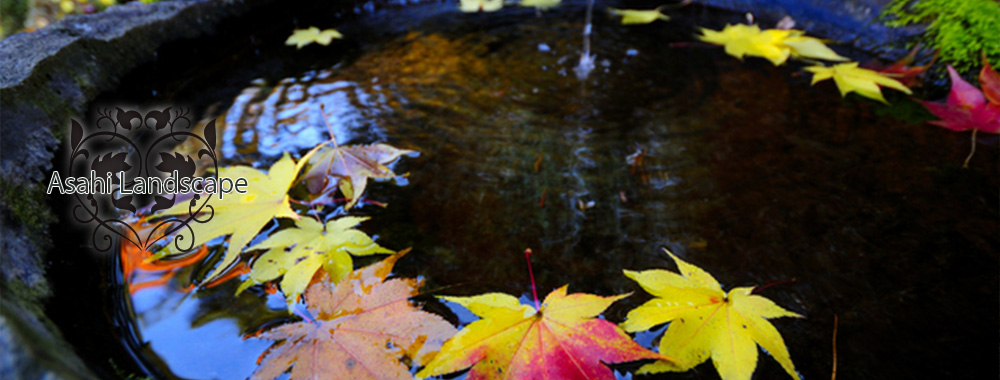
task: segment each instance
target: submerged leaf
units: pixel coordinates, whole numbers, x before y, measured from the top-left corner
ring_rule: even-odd
[[[335,285],[324,277],[309,287],[305,294],[309,310],[316,320],[284,324],[260,334],[259,338],[277,342],[261,356],[261,364],[250,378],[256,380],[275,379],[291,368],[290,380],[332,378],[357,379],[413,379],[406,361],[418,366],[426,362],[440,348],[443,341],[455,334],[455,328],[441,317],[421,310],[410,302],[409,298],[417,295],[423,281],[414,279],[387,279],[395,262],[403,255],[404,251],[375,264],[352,272]]]
[[[316,43],[325,46],[330,44],[333,39],[342,39],[343,35],[335,29],[327,29],[320,31],[320,29],[314,26],[307,29],[296,29],[290,37],[285,41],[285,45],[295,46],[299,49],[312,43]]]
[[[369,218],[346,216],[328,222],[324,225],[312,218],[302,218],[296,222],[296,228],[284,229],[273,234],[264,241],[249,248],[250,250],[267,249],[265,253],[253,262],[249,278],[245,281],[240,290],[252,285],[267,282],[282,277],[281,288],[285,295],[290,313],[299,297],[305,290],[316,272],[322,268],[335,283],[353,270],[353,263],[351,255],[360,256],[376,254],[390,254],[394,252],[376,244],[368,235],[352,228]]]
[[[414,151],[396,148],[387,144],[375,144],[360,146],[341,146],[321,150],[311,162],[312,166],[305,175],[309,191],[314,194],[327,194],[335,191],[339,187],[344,196],[350,200],[346,207],[350,208],[356,204],[365,191],[369,178],[384,179],[396,177],[396,174],[385,165],[394,161],[403,155],[413,153]]]
[[[622,16],[621,24],[626,25],[648,24],[657,20],[668,21],[671,19],[666,15],[661,12],[660,8],[649,10],[643,10],[623,9],[609,8],[610,13],[617,16]]]
[[[830,67],[820,66],[811,66],[803,69],[814,74],[812,84],[832,78],[843,96],[851,92],[855,92],[862,96],[877,100],[884,103],[888,103],[883,96],[879,86],[892,88],[910,95],[911,90],[895,79],[885,76],[879,72],[859,67],[857,62],[848,62]]]
[[[611,322],[595,317],[612,304],[627,295],[607,297],[579,293],[567,295],[567,287],[563,286],[549,294],[538,312],[531,306],[521,305],[515,297],[500,293],[492,293],[469,297],[441,297],[448,301],[458,303],[482,318],[468,325],[442,346],[441,351],[417,376],[421,378],[459,371],[472,366],[467,379],[614,379],[614,375],[605,364],[634,361],[644,359],[668,359],[638,345]]]
[[[626,276],[638,282],[640,286],[655,298],[629,312],[622,326],[628,332],[648,330],[654,326],[669,322],[669,326],[660,341],[660,353],[672,357],[674,361],[659,361],[642,367],[638,373],[655,373],[669,371],[686,371],[711,358],[722,380],[749,380],[757,364],[758,344],[777,360],[791,377],[799,379],[782,337],[767,319],[782,317],[802,317],[797,314],[783,309],[764,297],[753,295],[750,287],[733,288],[727,295],[710,274],[695,266],[681,260],[667,251],[678,266],[680,274],[664,270],[624,271]]]

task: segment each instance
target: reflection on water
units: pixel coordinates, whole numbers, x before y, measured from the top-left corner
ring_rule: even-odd
[[[429,290],[465,295],[491,291],[525,294],[530,288],[521,252],[531,247],[540,294],[569,282],[571,290],[608,294],[638,292],[604,314],[615,322],[647,298],[620,270],[671,267],[662,247],[709,271],[729,288],[794,279],[794,283],[769,288],[764,294],[808,319],[777,321],[800,372],[808,379],[829,375],[832,317],[839,315],[839,371],[842,378],[963,377],[995,370],[996,345],[990,333],[997,325],[998,175],[997,137],[986,137],[969,170],[960,169],[968,138],[939,129],[875,117],[873,104],[840,99],[833,86],[810,87],[806,79],[756,60],[741,63],[716,49],[667,47],[672,27],[624,29],[598,16],[592,45],[597,67],[584,82],[575,77],[581,22],[533,18],[462,33],[436,29],[437,20],[430,18],[422,28],[364,48],[354,60],[271,83],[261,80],[248,85],[226,111],[223,154],[228,162],[271,162],[284,152],[301,152],[327,139],[329,125],[340,144],[383,142],[422,152],[418,158],[405,158],[393,169],[410,173],[406,187],[384,182],[370,185],[367,197],[390,204],[387,208],[361,207],[357,212],[374,217],[362,228],[392,249],[415,248],[396,268],[402,275],[427,277]],[[235,282],[189,294],[182,293],[184,279],[168,287],[138,291],[133,298],[142,338],[176,376],[191,378],[243,378],[269,343],[241,337],[285,316],[279,296],[249,293],[233,298]],[[757,378],[786,377],[774,361],[761,356]],[[706,367],[679,377],[702,378],[716,376]]]

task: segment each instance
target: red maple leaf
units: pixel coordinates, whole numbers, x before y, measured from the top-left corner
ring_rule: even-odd
[[[947,66],[952,83],[951,91],[945,103],[929,102],[920,102],[931,112],[942,120],[928,122],[955,131],[970,130],[996,134],[1000,133],[1000,103],[988,101],[982,92],[961,78],[952,66]],[[997,81],[997,73],[987,65],[981,75],[987,77],[986,83],[995,83],[989,80]],[[995,91],[995,88],[991,87],[988,91]],[[991,96],[998,94],[991,92]]]

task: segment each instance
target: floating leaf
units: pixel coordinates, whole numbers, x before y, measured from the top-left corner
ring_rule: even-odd
[[[662,13],[660,8],[649,10],[618,9],[614,8],[609,8],[610,13],[617,16],[622,16],[621,24],[626,25],[648,24],[657,20],[668,21],[670,20],[669,16]]]
[[[340,146],[321,150],[311,162],[312,166],[305,175],[309,191],[314,194],[326,194],[335,191],[338,185],[344,196],[350,200],[346,207],[348,209],[355,205],[365,191],[369,178],[384,179],[396,177],[396,174],[385,165],[394,161],[404,154],[415,153],[410,150],[398,149],[387,144],[375,144],[362,146]]]
[[[614,375],[605,364],[634,361],[644,359],[668,359],[638,345],[610,321],[594,318],[613,303],[627,295],[604,297],[582,293],[566,295],[567,287],[563,286],[547,296],[540,310],[519,303],[516,297],[500,293],[492,293],[469,297],[441,297],[448,301],[458,303],[482,318],[471,323],[443,345],[440,353],[416,375],[421,378],[459,371],[472,366],[467,379],[614,379]]]
[[[855,92],[865,97],[888,103],[884,98],[879,87],[880,85],[898,90],[907,94],[912,94],[911,90],[898,81],[883,75],[876,71],[858,67],[858,62],[848,62],[830,67],[820,66],[811,66],[803,69],[814,74],[812,84],[832,78],[843,96],[851,92]]]
[[[675,359],[674,361],[659,361],[643,366],[638,373],[655,373],[669,371],[687,371],[711,357],[715,367],[723,380],[749,380],[757,364],[758,344],[777,360],[790,376],[799,379],[784,342],[780,335],[767,319],[782,317],[802,317],[778,306],[766,298],[752,294],[752,287],[733,288],[727,295],[710,274],[695,266],[681,260],[667,251],[678,266],[680,274],[664,270],[624,271],[625,275],[634,280],[655,298],[629,312],[622,326],[628,332],[643,331],[664,323],[671,322],[660,342],[660,353]]]
[[[421,365],[440,349],[442,341],[455,334],[455,328],[439,316],[421,310],[410,303],[408,299],[416,295],[423,281],[414,279],[386,279],[394,264],[405,250],[384,260],[350,274],[335,285],[324,278],[309,287],[305,294],[309,311],[317,320],[285,324],[260,334],[259,338],[272,340],[278,342],[262,355],[260,367],[252,374],[251,379],[273,379],[279,377],[291,367],[290,380],[332,378],[355,379],[413,379],[408,367],[404,362],[409,361],[416,365]]]
[[[221,236],[232,235],[224,257],[218,265],[205,280],[211,280],[223,273],[239,256],[242,251],[264,226],[274,218],[300,218],[290,207],[287,193],[303,164],[312,155],[311,151],[296,165],[290,157],[286,154],[265,173],[256,169],[244,166],[225,167],[219,170],[218,177],[245,178],[248,184],[245,194],[233,193],[224,195],[222,200],[211,194],[212,199],[208,201],[214,212],[212,219],[204,223],[190,223],[194,236],[199,241],[204,242]],[[183,202],[163,211],[160,215],[176,215],[187,216],[189,212],[189,203]]]
[[[785,63],[789,57],[799,57],[820,59],[834,61],[846,61],[845,57],[839,56],[819,39],[805,36],[803,31],[788,29],[774,29],[762,30],[756,25],[736,24],[738,25],[727,25],[721,32],[708,29],[701,29],[703,34],[698,38],[703,41],[724,46],[727,54],[741,59],[745,56],[755,56],[767,59],[777,66]]]
[[[312,43],[316,43],[325,46],[330,44],[333,39],[342,39],[343,35],[338,31],[334,29],[321,30],[314,26],[307,29],[296,29],[290,37],[285,41],[285,45],[295,46],[299,49]]]
[[[877,61],[872,62],[869,66],[870,68],[895,79],[904,85],[910,88],[922,85],[920,77],[932,65],[929,63],[922,66],[912,66],[915,60],[916,55],[919,50],[919,45],[909,52],[908,55],[887,66],[881,64]]]
[[[984,55],[983,60],[983,67],[979,75],[980,85],[985,96],[989,102],[1000,107],[1000,74],[994,70]]]
[[[561,0],[522,0],[518,5],[525,7],[533,7],[542,10],[547,10],[558,6],[561,4]]]
[[[467,13],[482,12],[493,12],[502,9],[503,5],[503,0],[460,0],[460,10]]]
[[[360,231],[351,229],[369,218],[346,216],[327,222],[325,226],[312,218],[303,218],[296,222],[296,228],[284,229],[273,234],[264,241],[249,248],[250,250],[261,249],[269,250],[253,262],[249,278],[240,288],[238,292],[251,285],[271,281],[282,276],[281,289],[285,293],[290,313],[299,297],[306,288],[317,271],[322,267],[334,283],[353,270],[353,262],[350,255],[392,254],[394,252],[376,244],[369,236]]]
[[[1000,104],[989,101],[984,93],[965,81],[952,67],[948,65],[948,69],[952,84],[946,103],[921,102],[929,111],[942,120],[928,122],[954,131],[976,130],[990,133],[1000,133]],[[988,86],[991,78],[987,78],[990,74],[986,73],[987,79],[984,83]],[[987,66],[982,71],[987,72]]]

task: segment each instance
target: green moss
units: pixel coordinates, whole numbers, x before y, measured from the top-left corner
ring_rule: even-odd
[[[996,0],[894,0],[883,14],[887,26],[898,27],[915,24],[927,24],[927,29],[921,39],[924,43],[938,50],[941,61],[954,66],[962,72],[973,72],[981,65],[981,57],[984,52],[992,65],[997,66],[1000,62],[1000,3]]]
[[[0,197],[3,205],[14,218],[26,226],[31,238],[42,242],[49,224],[54,223],[55,219],[47,203],[47,195],[44,188],[40,185],[15,185],[4,179],[0,179]]]
[[[29,7],[27,0],[5,0],[0,2],[0,24],[2,24],[2,30],[0,30],[0,37],[5,37],[22,30],[28,13]]]

